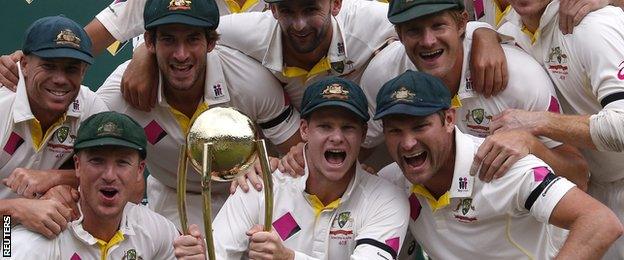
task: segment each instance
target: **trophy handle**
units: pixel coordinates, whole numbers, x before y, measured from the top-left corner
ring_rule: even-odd
[[[178,164],[177,187],[178,210],[180,218],[181,225],[182,231],[184,235],[189,235],[188,224],[188,220],[186,212],[186,184],[187,162],[187,155],[184,143],[178,147],[180,147]]]
[[[261,139],[256,141],[258,153],[258,157],[262,170],[262,177],[264,186],[265,204],[265,214],[264,231],[270,232],[272,228],[273,197],[273,193],[272,186],[273,188],[272,179],[272,173],[270,172],[268,155],[265,140]]]
[[[212,229],[211,198],[211,183],[212,161],[213,156],[212,145],[209,143],[204,143],[203,146],[201,186],[202,186],[203,208],[203,215],[205,232],[207,249],[208,253],[208,259],[212,260],[216,260],[215,253],[215,248],[213,238]]]

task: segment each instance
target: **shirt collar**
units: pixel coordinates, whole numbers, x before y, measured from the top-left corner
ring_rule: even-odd
[[[229,102],[230,98],[226,81],[218,52],[217,47],[212,51],[207,54],[206,71],[204,93],[204,101],[209,105],[213,105],[221,103]],[[159,69],[158,94],[157,101],[160,106],[165,107],[170,107],[166,100],[164,93],[164,84],[163,86],[164,78],[162,73]]]
[[[464,134],[455,126],[455,143],[456,147],[454,171],[450,192],[450,198],[463,197],[471,197],[474,183],[474,176],[471,176],[469,173],[477,148],[471,138]]]
[[[333,30],[332,34],[332,38],[328,52],[326,56],[331,66],[333,74],[342,75],[346,70],[346,62],[347,52],[344,35],[342,31],[341,26],[336,17],[332,16],[331,21]],[[268,48],[262,62],[264,66],[274,71],[283,72],[285,67],[282,47],[282,34],[281,29],[277,21],[275,19]]]
[[[18,123],[30,120],[35,118],[30,107],[26,88],[25,81],[23,74],[21,70],[20,62],[17,62],[18,72],[18,76],[19,78],[16,91],[16,97],[13,108],[13,115],[14,123]],[[73,102],[69,106],[67,110],[66,115],[70,117],[79,118],[81,115],[82,106],[89,104],[81,104],[79,99],[80,95],[80,91],[82,91],[82,86],[81,84],[78,94]]]
[[[548,26],[552,23],[558,23],[558,12],[560,4],[559,0],[552,0],[547,6],[545,10],[540,19],[539,26],[535,33],[538,33]],[[502,19],[515,25],[519,28],[524,28],[524,25],[519,14],[512,8]],[[503,24],[504,22],[499,23]]]
[[[81,209],[80,204],[77,205],[81,215],[79,219],[70,223],[69,228],[74,236],[84,243],[89,245],[93,245],[97,243],[97,239],[92,235],[85,230],[84,229],[82,223],[84,219]],[[127,215],[131,207],[137,206],[129,201],[124,208],[122,214],[122,218],[120,223],[119,230],[124,236],[129,235],[136,235],[133,227],[135,223],[130,219],[129,219]]]

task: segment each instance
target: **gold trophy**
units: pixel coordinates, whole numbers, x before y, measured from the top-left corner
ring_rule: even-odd
[[[246,116],[235,109],[231,108],[216,107],[203,112],[193,123],[187,136],[186,145],[180,145],[177,191],[178,199],[178,208],[182,228],[185,235],[189,234],[187,221],[186,206],[186,177],[187,159],[190,159],[191,163],[195,170],[201,174],[201,180],[203,203],[203,213],[206,241],[209,259],[216,260],[212,232],[211,207],[211,180],[222,182],[228,182],[243,174],[254,162],[257,157],[260,161],[264,186],[265,202],[265,216],[264,231],[270,231],[272,223],[273,198],[272,193],[272,181],[265,141],[257,138],[257,134],[254,123]]]

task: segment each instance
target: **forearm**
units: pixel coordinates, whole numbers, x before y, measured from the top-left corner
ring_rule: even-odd
[[[551,149],[547,147],[540,141],[536,138],[531,148],[531,153],[545,162],[553,169],[555,174],[566,178],[576,184],[579,189],[586,191],[589,178],[587,163],[581,154],[575,148],[565,144],[559,146]]]
[[[555,259],[597,259],[601,258],[610,246],[622,233],[622,225],[616,217],[610,211],[597,211],[592,214],[581,216],[569,227],[570,231],[567,239]]]
[[[63,185],[68,185],[72,187],[73,188],[77,188],[79,184],[79,181],[76,175],[75,170],[50,170],[52,178],[53,178],[54,185],[52,186]]]
[[[13,210],[14,204],[17,199],[1,199],[0,202],[0,215],[14,215],[14,208]]]
[[[94,19],[84,28],[87,33],[91,39],[92,43],[92,51],[94,55],[97,55],[107,47],[115,41],[115,39],[112,35],[104,26],[99,20]]]
[[[548,112],[540,112],[542,119],[540,123],[531,130],[532,134],[538,136],[544,136],[579,148],[592,149],[596,149],[591,137],[589,127],[589,120],[590,116],[586,115],[565,115]]]

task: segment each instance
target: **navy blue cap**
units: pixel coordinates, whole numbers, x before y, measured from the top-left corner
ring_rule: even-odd
[[[212,30],[216,29],[219,23],[219,12],[215,0],[147,0],[145,7],[144,14],[145,30],[154,28],[160,25],[171,24],[183,24],[187,25],[207,28]]]
[[[349,80],[343,78],[332,76],[314,83],[306,88],[301,105],[301,116],[305,117],[318,108],[329,106],[339,106],[347,109],[356,114],[359,118],[365,122],[369,121],[368,106],[366,97],[359,85]]]
[[[21,50],[27,55],[32,54],[44,58],[74,58],[85,62],[89,64],[93,64],[93,56],[91,52],[92,43],[88,35],[81,26],[69,18],[62,16],[49,16],[37,20],[26,30],[26,37]]]
[[[384,84],[378,94],[376,99],[377,107],[374,119],[376,120],[388,115],[396,114],[400,114],[416,116],[427,116],[441,110],[448,109],[451,104],[451,96],[450,92],[443,82],[438,78],[425,73],[408,70]]]

